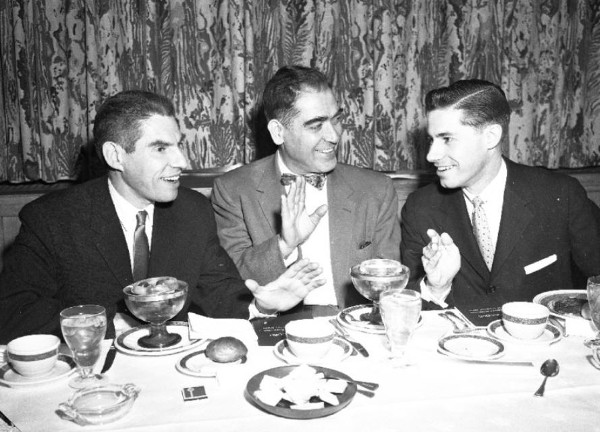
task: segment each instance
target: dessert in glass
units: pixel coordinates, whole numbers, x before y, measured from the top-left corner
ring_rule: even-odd
[[[136,317],[150,324],[150,334],[139,339],[138,344],[144,348],[157,349],[173,346],[182,340],[181,335],[167,332],[166,322],[171,319],[180,312],[184,305],[187,297],[188,284],[173,277],[156,277],[142,280],[124,288],[125,302],[130,312]]]
[[[351,269],[351,279],[358,292],[366,298],[373,302],[373,306],[371,311],[360,316],[361,320],[370,322],[376,325],[382,325],[381,315],[379,309],[379,297],[381,292],[385,290],[396,290],[401,291],[406,287],[409,277],[409,269],[398,261],[386,259],[371,259],[354,266]]]

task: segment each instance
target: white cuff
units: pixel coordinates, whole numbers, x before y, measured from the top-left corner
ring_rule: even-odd
[[[287,268],[288,267],[297,261],[299,256],[299,251],[297,247],[296,247],[287,258],[284,258],[284,264]]]
[[[440,295],[436,297],[432,292],[430,288],[425,281],[425,276],[420,283],[421,294],[421,298],[426,301],[432,302],[443,308],[447,308],[448,304],[445,301],[449,294],[451,290],[451,286]]]
[[[249,305],[248,309],[249,311],[249,320],[251,320],[257,318],[267,318],[274,317],[278,316],[278,313],[272,314],[266,314],[259,311],[256,305],[256,299],[253,299]]]

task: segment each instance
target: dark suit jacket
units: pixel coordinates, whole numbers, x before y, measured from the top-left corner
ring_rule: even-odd
[[[328,176],[327,182],[333,281],[339,306],[345,307],[366,301],[353,287],[349,273],[350,267],[367,259],[379,257],[399,260],[400,228],[398,218],[398,206],[397,195],[390,179],[379,173],[338,163],[335,169]],[[242,276],[264,283],[277,277],[286,270],[278,245],[277,236],[281,231],[281,195],[285,192],[280,183],[280,175],[275,154],[232,171],[216,179],[214,184],[212,198],[221,243],[235,262]]]
[[[508,173],[497,245],[491,273],[486,266],[475,239],[461,189],[447,190],[436,183],[418,190],[410,195],[402,211],[402,261],[411,269],[411,281],[409,287],[416,289],[424,273],[421,261],[422,249],[429,241],[425,231],[430,227],[440,233],[446,232],[453,238],[461,254],[461,268],[453,281],[451,293],[446,302],[457,307],[482,324],[498,316],[498,310],[503,303],[510,301],[531,301],[535,295],[548,290],[585,288],[584,277],[600,273],[600,209],[586,197],[585,191],[575,179],[539,168],[528,167],[506,160]],[[554,255],[556,261],[526,275],[525,267]]]
[[[56,193],[46,195],[24,207],[20,214],[22,226],[14,244],[6,256],[4,269],[0,277],[0,342],[4,343],[19,335],[42,332],[59,334],[59,311],[66,307],[79,304],[99,304],[106,307],[109,320],[108,338],[113,335],[112,318],[116,311],[125,311],[122,288],[133,282],[128,250],[123,232],[108,190],[107,178],[103,177]],[[181,187],[177,198],[174,202],[155,205],[149,276],[172,276],[189,283],[188,301],[177,318],[184,319],[187,309],[211,316],[228,316],[247,317],[251,295],[240,279],[234,264],[219,244],[212,209],[208,200],[200,194]]]

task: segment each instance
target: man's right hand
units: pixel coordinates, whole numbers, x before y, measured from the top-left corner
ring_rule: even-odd
[[[429,243],[423,250],[422,263],[427,276],[426,282],[433,294],[444,292],[450,288],[453,279],[458,272],[461,264],[460,253],[457,247],[450,236],[446,233],[438,234],[434,229],[430,229],[426,231],[430,239]]]
[[[280,251],[285,259],[301,244],[307,239],[314,230],[322,218],[327,212],[327,205],[323,205],[316,209],[314,213],[308,214],[305,207],[305,196],[306,180],[301,176],[297,176],[295,180],[291,183],[288,195],[281,195],[282,221],[282,226],[281,239],[279,243]]]

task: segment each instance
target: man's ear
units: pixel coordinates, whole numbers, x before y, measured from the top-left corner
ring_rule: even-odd
[[[106,162],[109,166],[111,168],[118,171],[124,171],[123,162],[123,157],[125,150],[118,144],[112,141],[108,141],[103,144],[102,149],[103,156]]]
[[[490,150],[496,147],[500,144],[502,137],[502,127],[498,124],[492,124],[485,127],[484,134],[486,141],[486,149]]]
[[[283,144],[283,137],[284,127],[279,120],[273,119],[268,122],[267,127],[270,133],[272,139],[275,144],[279,146]]]

